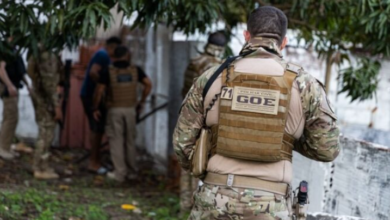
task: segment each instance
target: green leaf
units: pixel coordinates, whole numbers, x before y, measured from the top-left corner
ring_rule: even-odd
[[[60,11],[59,9],[58,16],[58,28],[61,33],[63,31],[64,23],[64,13],[62,9]]]

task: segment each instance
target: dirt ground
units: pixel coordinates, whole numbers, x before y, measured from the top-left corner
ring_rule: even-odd
[[[87,160],[79,161],[87,152],[79,149],[62,149],[52,149],[51,163],[61,177],[59,180],[47,181],[38,181],[33,178],[31,169],[32,155],[22,154],[20,158],[10,162],[0,159],[0,220],[25,220],[29,219],[46,220],[119,220],[131,219],[136,220],[151,219],[164,220],[186,219],[187,215],[179,217],[179,199],[176,186],[172,185],[166,177],[154,172],[152,161],[146,154],[139,161],[141,172],[137,180],[120,184],[101,176],[89,173],[86,169]]]

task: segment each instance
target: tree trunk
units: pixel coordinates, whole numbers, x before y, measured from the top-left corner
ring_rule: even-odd
[[[325,81],[325,92],[328,94],[330,87],[330,83],[332,71],[333,59],[332,60],[333,51],[331,50],[329,50],[327,54],[326,63]]]

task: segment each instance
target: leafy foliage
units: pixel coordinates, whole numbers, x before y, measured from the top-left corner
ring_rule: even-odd
[[[349,59],[350,55],[363,59],[360,63],[364,63],[360,68],[352,68],[352,71],[358,70],[362,73],[372,74],[371,71],[378,71],[373,75],[378,75],[379,68],[376,61],[367,62],[363,60],[390,57],[390,4],[389,0],[277,0],[117,0],[32,0],[32,3],[27,3],[23,1],[1,1],[0,6],[4,10],[0,15],[0,35],[4,37],[0,44],[0,50],[10,53],[12,46],[4,41],[7,35],[11,35],[15,38],[13,43],[21,48],[26,48],[38,55],[38,42],[47,49],[62,50],[65,46],[70,47],[77,46],[80,39],[85,39],[93,36],[98,25],[102,24],[105,28],[109,27],[111,20],[110,10],[118,4],[118,10],[130,17],[134,12],[138,13],[133,27],[147,28],[157,23],[163,23],[187,34],[198,32],[205,33],[212,24],[222,20],[226,25],[225,29],[227,33],[233,28],[246,20],[249,13],[259,5],[273,5],[284,11],[289,19],[289,27],[299,32],[299,38],[305,42],[307,48],[313,49],[318,52],[321,58],[326,58],[328,66],[334,64],[340,65]],[[372,87],[361,86],[358,82],[354,84],[343,83],[350,86],[342,88],[351,97],[352,91]],[[362,100],[372,97],[374,90],[368,89],[363,94],[372,94],[362,96]],[[378,81],[370,79],[369,83],[376,88]]]
[[[245,22],[248,15],[257,5],[273,5],[284,11],[289,19],[289,27],[299,32],[299,38],[305,42],[307,48],[313,49],[319,53],[320,58],[324,58],[330,66],[334,64],[340,65],[349,59],[350,54],[362,59],[359,63],[365,63],[358,69],[351,67],[350,71],[359,70],[361,75],[366,72],[371,76],[376,70],[375,78],[379,71],[378,62],[365,62],[371,56],[373,60],[379,57],[390,57],[390,9],[390,2],[385,0],[345,0],[341,1],[307,0],[226,0],[198,1],[176,1],[172,0],[156,1],[134,0],[130,9],[138,12],[138,17],[134,26],[146,27],[153,23],[164,22],[173,26],[175,30],[181,30],[187,33],[193,33],[197,30],[203,32],[212,24],[218,21],[224,21],[226,25],[226,30],[229,31],[240,23]],[[357,100],[352,94],[354,93],[363,95],[359,100],[364,100],[372,97],[376,91],[368,88],[376,88],[379,80],[370,80],[366,82],[357,82],[353,84],[343,83],[350,86],[342,88],[353,100]],[[362,83],[370,83],[371,86],[363,86]],[[216,11],[217,16],[210,11]],[[356,90],[362,92],[352,92]],[[154,10],[151,5],[155,6]]]
[[[352,101],[357,100],[361,101],[367,99],[371,99],[377,88],[378,81],[378,74],[380,67],[380,63],[377,61],[373,61],[369,59],[361,59],[360,66],[356,68],[352,67],[347,68],[341,71],[341,76],[343,83],[343,88],[339,93],[346,92],[351,97]]]
[[[81,1],[73,0],[66,1],[58,0],[35,0],[28,3],[24,1],[1,1],[0,6],[4,11],[4,14],[0,14],[0,32],[2,39],[0,42],[0,49],[4,52],[8,54],[12,52],[11,48],[15,45],[22,49],[27,49],[35,55],[37,55],[40,47],[51,50],[59,51],[66,47],[73,47],[79,44],[80,39],[93,37],[98,24],[102,24],[104,28],[109,27],[112,18],[109,10],[114,6],[116,1],[98,0],[100,1],[79,0]],[[12,45],[6,41],[7,36],[13,36]]]

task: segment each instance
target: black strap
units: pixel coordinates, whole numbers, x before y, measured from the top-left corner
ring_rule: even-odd
[[[234,61],[238,58],[241,57],[243,57],[255,51],[253,50],[251,50],[236,56],[227,58],[225,62],[217,69],[207,82],[203,90],[202,96],[204,100],[210,88],[214,82],[222,72],[225,69]]]

